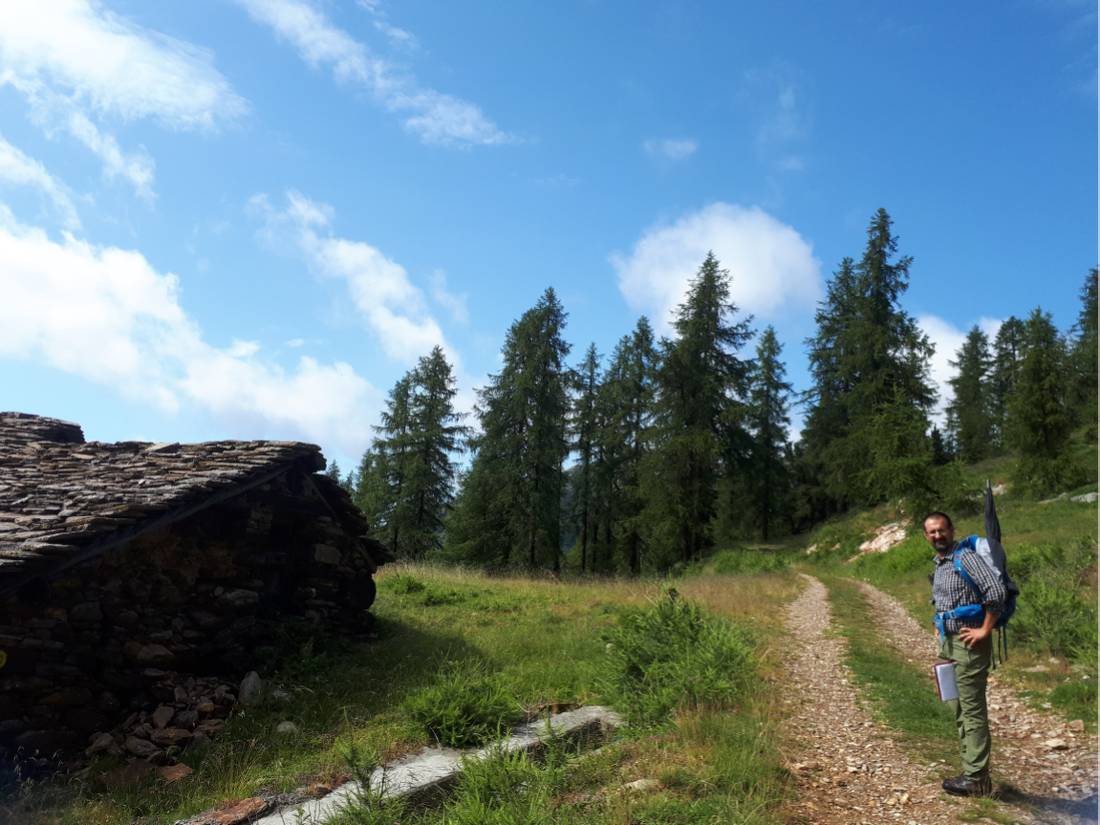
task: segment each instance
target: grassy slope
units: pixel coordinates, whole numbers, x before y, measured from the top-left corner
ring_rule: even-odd
[[[101,788],[94,779],[112,764],[101,760],[81,779],[26,790],[25,800],[0,813],[28,825],[48,822],[112,825],[143,817],[149,825],[171,822],[222,801],[265,791],[289,791],[311,778],[338,777],[346,770],[349,749],[387,759],[429,743],[402,707],[404,697],[437,680],[446,663],[475,662],[500,676],[522,704],[601,701],[599,674],[605,653],[602,635],[624,606],[641,604],[661,593],[658,582],[616,581],[573,582],[488,577],[454,570],[392,567],[381,575],[376,610],[379,638],[372,642],[305,649],[271,680],[292,689],[296,699],[286,706],[265,705],[234,716],[226,732],[204,752],[188,752],[185,760],[196,772],[189,779],[167,786],[149,777],[130,787]],[[775,694],[765,683],[737,714],[687,713],[668,729],[622,740],[594,761],[578,763],[578,782],[589,784],[585,806],[597,799],[600,817],[584,821],[622,821],[611,789],[643,776],[663,779],[667,787],[644,803],[629,802],[637,822],[693,821],[691,812],[737,812],[737,818],[713,820],[763,822],[782,792],[783,780],[768,728]],[[799,589],[788,572],[738,577],[695,577],[676,582],[682,595],[728,617],[757,622],[760,657],[765,674],[774,664],[770,651],[775,632],[772,614]],[[287,737],[272,733],[284,718],[297,723],[300,732]],[[424,589],[407,586],[412,576]]]

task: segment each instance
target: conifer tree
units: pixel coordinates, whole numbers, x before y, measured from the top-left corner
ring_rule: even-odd
[[[387,544],[398,558],[421,558],[441,547],[444,519],[453,501],[457,467],[451,457],[462,448],[466,430],[452,404],[457,391],[451,368],[439,346],[396,382],[387,399],[374,441],[361,460],[353,496],[371,524],[372,535]]]
[[[481,432],[473,443],[475,455],[447,531],[447,545],[451,556],[492,566],[518,566],[559,568],[561,556],[560,538],[563,483],[562,463],[568,451],[566,424],[568,405],[566,357],[570,348],[563,338],[566,315],[552,287],[508,331],[502,352],[503,367],[479,393],[478,414]]]
[[[949,362],[957,371],[949,381],[954,395],[947,408],[947,428],[960,460],[971,463],[981,460],[992,453],[994,424],[990,386],[990,372],[992,365],[988,337],[975,325],[969,332],[954,361]]]
[[[899,302],[908,287],[911,257],[897,257],[897,241],[888,212],[879,208],[868,227],[866,248],[858,264],[844,260],[817,315],[818,334],[810,340],[811,369],[816,383],[807,400],[812,404],[808,417],[806,457],[822,476],[825,490],[839,509],[852,503],[872,504],[888,497],[907,495],[917,476],[924,476],[932,455],[927,441],[928,414],[936,398],[927,374],[932,345]],[[886,429],[891,423],[905,427],[904,436],[888,439]],[[907,453],[891,454],[889,443]]]
[[[574,494],[572,498],[572,514],[577,526],[581,571],[589,570],[588,548],[594,513],[594,494],[596,447],[600,425],[597,402],[600,387],[599,358],[594,342],[586,351],[585,356],[574,377],[575,393],[572,409],[571,425],[572,447],[577,456]]]
[[[711,543],[711,522],[716,513],[718,481],[724,468],[730,470],[733,445],[743,442],[743,404],[748,367],[736,354],[751,335],[747,320],[734,321],[738,309],[730,300],[730,274],[721,268],[713,253],[708,253],[674,317],[675,340],[663,342],[658,397],[659,455],[649,462],[647,502],[656,506],[649,518],[650,530],[658,541],[675,547],[677,561],[686,562],[699,559]]]
[[[1066,469],[1062,461],[1072,424],[1072,418],[1067,399],[1067,362],[1065,346],[1048,313],[1036,308],[1025,322],[1023,334],[1023,355],[1008,404],[1006,427],[1007,444],[1019,453],[1017,480],[1022,487],[1038,494],[1051,492],[1063,481]]]
[[[1073,397],[1077,421],[1084,424],[1091,440],[1095,441],[1097,437],[1098,371],[1097,295],[1098,269],[1094,266],[1088,274],[1080,292],[1081,308],[1075,325],[1072,355],[1074,392]]]
[[[749,483],[753,501],[753,520],[759,529],[762,540],[767,542],[772,527],[779,519],[781,513],[789,507],[789,475],[785,457],[788,449],[787,428],[789,424],[789,400],[791,384],[785,381],[785,367],[780,358],[782,348],[776,337],[774,328],[768,325],[758,341],[755,360],[749,382],[748,420],[752,441]]]
[[[1014,316],[1010,316],[1000,326],[994,340],[993,349],[993,360],[990,376],[990,394],[991,414],[993,422],[993,442],[999,448],[1006,447],[1005,429],[1007,416],[1008,400],[1012,393],[1023,356],[1024,344],[1024,323]]]
[[[645,502],[641,487],[642,465],[652,448],[654,406],[658,360],[653,332],[648,319],[642,316],[631,334],[621,338],[616,347],[598,394],[597,409],[600,425],[597,431],[596,502],[595,528],[598,540],[592,560],[594,569],[607,570],[617,567],[636,574],[642,570],[645,552],[642,518]]]
[[[327,461],[324,473],[328,478],[339,484],[343,480],[339,466],[335,459],[331,459]]]

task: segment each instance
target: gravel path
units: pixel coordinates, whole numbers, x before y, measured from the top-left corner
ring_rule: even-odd
[[[1010,784],[1001,790],[1006,801],[1018,801],[1034,808],[1044,823],[1084,823],[1097,821],[1097,738],[1051,714],[1045,714],[1032,708],[993,672],[990,679],[989,695],[991,732],[993,739],[993,768],[995,778]],[[880,617],[886,638],[911,662],[923,664],[934,660],[938,652],[931,627],[922,628],[895,599],[867,583],[859,582],[860,587]]]
[[[906,825],[940,825],[957,822],[958,805],[943,796],[938,780],[929,771],[930,766],[915,763],[894,744],[891,732],[876,723],[856,700],[857,692],[843,663],[847,643],[842,638],[826,633],[832,618],[825,587],[818,580],[806,575],[807,587],[789,608],[786,626],[794,638],[788,666],[789,700],[785,740],[794,743],[786,760],[797,781],[798,798],[786,807],[787,821],[801,825],[877,825],[897,822]]]

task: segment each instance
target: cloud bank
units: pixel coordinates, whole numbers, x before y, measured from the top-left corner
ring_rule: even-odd
[[[181,305],[179,281],[174,274],[157,272],[139,251],[96,246],[66,234],[61,241],[52,240],[40,229],[18,225],[7,209],[0,208],[0,294],[0,357],[33,361],[83,378],[170,413],[189,405],[210,412],[237,431],[321,441],[356,456],[370,440],[369,423],[380,408],[380,394],[345,362],[324,364],[302,356],[292,370],[261,357],[256,342],[235,341],[223,349],[209,344]]]
[[[714,252],[723,267],[731,271],[731,297],[742,311],[765,317],[773,317],[790,306],[811,309],[822,293],[821,266],[810,245],[797,231],[758,208],[718,202],[651,229],[638,240],[629,254],[612,254],[611,262],[617,272],[620,291],[632,309],[649,314],[658,329],[667,332],[671,327],[671,312],[682,300],[689,282],[710,250]]]

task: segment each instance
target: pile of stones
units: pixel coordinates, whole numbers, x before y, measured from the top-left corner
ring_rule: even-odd
[[[144,760],[157,765],[173,765],[178,761],[183,750],[189,746],[207,743],[221,732],[236,704],[251,705],[260,698],[262,684],[255,672],[250,672],[237,688],[216,679],[164,671],[160,679],[151,686],[149,692],[159,703],[153,709],[134,712],[112,731],[93,733],[84,754],[90,757],[101,753]]]

